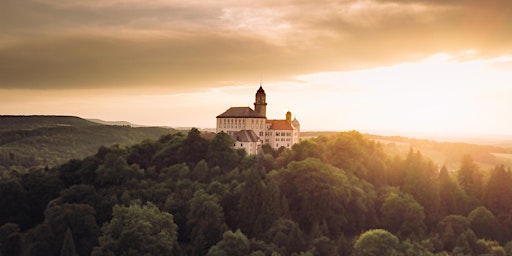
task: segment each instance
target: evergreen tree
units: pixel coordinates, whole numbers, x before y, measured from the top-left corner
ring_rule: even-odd
[[[470,155],[465,155],[462,160],[460,168],[457,173],[457,178],[460,185],[468,195],[471,200],[472,205],[477,205],[481,198],[482,200],[483,184],[482,175],[480,171],[478,166]]]
[[[68,228],[66,231],[62,245],[61,251],[60,252],[60,256],[78,256],[72,234],[70,229]]]

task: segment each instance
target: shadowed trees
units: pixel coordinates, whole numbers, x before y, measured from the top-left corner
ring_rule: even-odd
[[[425,230],[424,222],[425,216],[422,206],[413,199],[410,195],[401,193],[391,192],[385,198],[381,208],[382,217],[381,221],[385,229],[405,239],[413,236],[417,237],[421,237]]]
[[[145,205],[133,204],[127,207],[118,205],[114,206],[112,219],[102,227],[102,234],[99,240],[99,246],[94,249],[92,255],[173,255],[173,251],[177,245],[177,227],[174,223],[172,214],[160,211],[155,205],[149,203]]]
[[[388,231],[380,229],[373,230],[369,230],[358,237],[354,245],[354,256],[374,256],[378,255],[387,256],[398,255],[399,249],[399,239]]]
[[[207,140],[196,128],[185,134],[173,134],[128,147],[120,146],[101,147],[95,155],[79,160],[72,160],[62,166],[25,173],[10,173],[0,178],[0,221],[0,251],[2,255],[139,255],[405,255],[501,255],[512,251],[511,171],[504,166],[497,166],[485,176],[470,158],[464,158],[458,170],[439,168],[419,152],[412,149],[404,157],[386,155],[379,144],[356,132],[348,132],[305,140],[288,149],[274,150],[265,146],[260,154],[248,156],[232,147],[232,140],[227,134],[221,133]]]

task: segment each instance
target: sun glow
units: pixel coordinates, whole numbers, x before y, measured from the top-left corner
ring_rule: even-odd
[[[287,110],[300,120],[303,130],[358,130],[364,132],[394,131],[398,134],[417,132],[435,134],[466,135],[511,135],[512,127],[512,108],[510,104],[512,77],[512,57],[504,56],[499,58],[479,60],[442,53],[434,55],[419,62],[403,63],[385,67],[342,72],[327,72],[304,75],[287,81],[263,81],[263,86],[267,92],[268,117],[282,119]],[[227,108],[233,106],[253,106],[255,90],[259,87],[259,80],[251,84],[213,88],[197,92],[177,94],[121,94],[116,90],[109,92],[96,92],[87,94],[64,90],[54,93],[40,93],[34,96],[23,90],[0,90],[0,94],[10,103],[1,109],[12,114],[65,114],[109,120],[124,120],[140,124],[178,126],[190,126],[210,128],[215,126],[215,117]],[[56,96],[60,97],[59,101],[51,100]]]
[[[349,129],[378,129],[402,131],[414,131],[434,133],[462,133],[466,134],[481,133],[506,133],[511,127],[510,122],[496,123],[497,119],[510,109],[504,102],[491,100],[511,94],[507,86],[512,83],[512,75],[505,69],[496,69],[496,65],[506,63],[510,59],[504,58],[465,61],[452,55],[443,53],[434,55],[422,61],[414,63],[406,63],[380,68],[347,72],[321,73],[303,76],[298,79],[313,85],[321,92],[317,97],[309,95],[320,105],[325,105],[326,100],[330,103],[330,115],[339,117],[330,121]],[[330,90],[338,100],[328,99],[333,96],[328,92]],[[315,123],[321,123],[320,118],[326,118],[319,115]],[[348,123],[353,127],[347,127]]]

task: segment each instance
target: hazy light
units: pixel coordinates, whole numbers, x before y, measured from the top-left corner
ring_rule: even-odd
[[[291,111],[299,120],[304,130],[349,130],[372,131],[387,130],[413,132],[464,134],[511,134],[512,128],[512,107],[509,101],[512,97],[510,64],[512,57],[508,56],[493,59],[468,61],[442,52],[417,63],[405,63],[379,68],[346,72],[329,72],[304,75],[288,81],[263,81],[263,86],[267,93],[268,117],[282,119],[287,111]],[[185,127],[214,127],[216,116],[232,106],[253,106],[254,95],[260,83],[214,88],[193,93],[171,94],[155,94],[123,93],[117,90],[104,91],[74,90],[46,91],[16,90],[0,90],[3,114],[62,114],[110,120],[124,120],[139,124]]]

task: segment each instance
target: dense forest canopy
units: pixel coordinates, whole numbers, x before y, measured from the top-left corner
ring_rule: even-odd
[[[435,164],[420,152],[411,149],[405,157],[386,154],[379,143],[354,131],[304,140],[290,149],[274,150],[266,145],[259,155],[246,155],[244,151],[232,149],[232,139],[227,134],[219,133],[212,139],[205,139],[196,128],[186,134],[175,133],[127,147],[117,145],[99,148],[96,154],[80,159],[71,160],[60,166],[23,173],[12,172],[0,179],[0,255],[357,255],[512,255],[512,171],[500,164],[489,170],[484,170],[469,156],[461,157],[459,168],[452,170]]]

